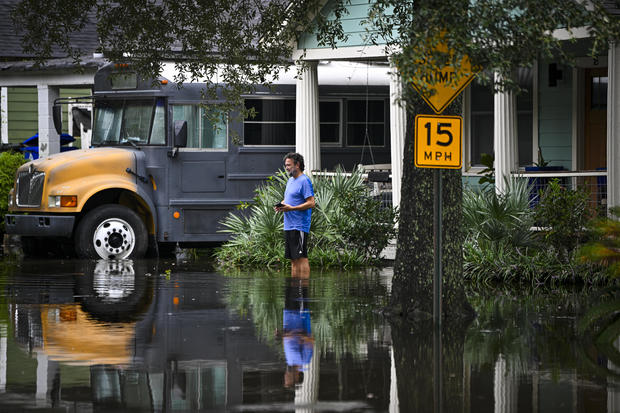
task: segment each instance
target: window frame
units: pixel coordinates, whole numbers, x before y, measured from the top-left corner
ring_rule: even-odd
[[[225,138],[226,148],[213,148],[191,147],[187,147],[179,148],[179,151],[184,152],[228,152],[230,148],[230,117],[226,115],[226,120],[224,123],[226,140]],[[169,116],[171,120],[169,127],[174,128],[174,106],[190,106],[197,107],[201,112],[204,108],[202,104],[195,101],[188,101],[176,100],[173,102],[169,103]],[[202,122],[200,122],[200,129],[199,144],[202,144],[203,138],[202,129]],[[203,115],[199,113],[199,118],[203,118]],[[171,134],[172,139],[175,137]]]
[[[296,126],[296,118],[292,121],[258,121],[250,119],[249,120],[243,119],[243,146],[251,148],[276,147],[282,148],[287,147],[295,146],[295,134],[293,134],[293,142],[290,144],[246,144],[245,139],[245,127],[246,123],[251,124],[260,124],[258,125],[267,124],[292,124],[295,130]],[[245,106],[245,100],[278,100],[283,101],[287,100],[292,102],[292,103],[296,104],[296,99],[294,95],[293,97],[287,96],[259,96],[251,95],[249,96],[243,96]]]
[[[103,97],[95,97],[92,108],[93,112],[93,128],[97,125],[101,103],[121,102],[121,116],[119,128],[122,132],[126,123],[125,115],[127,102],[152,101],[148,132],[148,136],[146,142],[134,142],[138,146],[147,146],[160,147],[165,146],[168,138],[168,132],[166,126],[168,120],[167,101],[165,97],[146,97],[142,96],[130,97],[123,96],[116,98],[109,98],[103,99]],[[163,99],[164,133],[164,143],[151,143],[157,110],[157,102],[159,99]],[[93,143],[92,138],[96,137],[94,130],[91,140],[91,145],[108,146],[127,146],[123,143],[121,143],[120,136],[117,142],[110,144],[102,145],[103,142]]]
[[[321,102],[336,102],[339,104],[338,119],[338,140],[335,142],[326,142],[320,141],[320,146],[331,147],[343,147],[344,133],[344,120],[343,122],[344,114],[344,99],[340,98],[326,98],[322,99],[319,99],[319,106]],[[336,122],[325,122],[321,121],[320,114],[319,112],[319,135],[320,135],[320,128],[321,124],[333,124]],[[319,136],[319,140],[321,137]]]
[[[385,148],[387,144],[386,140],[389,139],[389,100],[383,97],[354,97],[345,99],[346,105],[346,110],[343,115],[347,118],[343,121],[344,133],[342,146],[350,148],[362,148],[366,146],[376,148]],[[383,122],[350,122],[348,119],[348,106],[350,101],[360,101],[364,102],[369,101],[379,101],[383,102]],[[378,125],[383,124],[383,145],[372,145],[374,144],[367,145],[363,144],[359,145],[349,145],[348,140],[349,124],[361,125],[364,126],[374,124]]]

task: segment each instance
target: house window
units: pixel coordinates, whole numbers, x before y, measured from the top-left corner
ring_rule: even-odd
[[[320,139],[321,143],[330,144],[336,144],[340,143],[341,115],[341,101],[319,101],[319,108],[320,130]]]
[[[472,166],[480,166],[483,153],[494,154],[494,98],[492,89],[487,86],[483,86],[473,82],[471,86],[471,94],[470,107],[471,111],[470,124],[470,157]],[[519,166],[532,165],[533,98],[533,70],[529,68],[522,68],[517,71],[518,82],[523,91],[517,95],[517,137]]]
[[[291,146],[295,145],[295,99],[245,99],[245,105],[246,109],[254,109],[256,116],[252,118],[247,117],[244,121],[244,145],[287,145]]]
[[[595,109],[604,110],[607,108],[607,100],[608,78],[607,76],[600,76],[596,77],[592,77],[591,94],[591,109]]]
[[[385,110],[385,100],[347,100],[347,124],[346,141],[348,146],[361,146],[365,145],[384,146],[386,129],[385,121],[386,117]]]
[[[216,117],[219,119],[215,127],[212,122],[212,116],[206,116],[205,107],[198,105],[172,105],[173,121],[184,120],[187,122],[187,148],[214,149],[227,149],[227,133],[226,124],[220,115]]]

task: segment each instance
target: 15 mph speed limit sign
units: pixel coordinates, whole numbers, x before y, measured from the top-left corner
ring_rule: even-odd
[[[435,168],[458,169],[462,166],[461,140],[462,122],[462,118],[457,116],[421,115],[417,115],[415,119],[415,165],[420,168]]]

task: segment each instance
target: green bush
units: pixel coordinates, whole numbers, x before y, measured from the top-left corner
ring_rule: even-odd
[[[574,190],[563,188],[557,179],[553,179],[541,194],[540,201],[535,210],[536,224],[543,228],[543,235],[546,242],[551,245],[563,260],[568,262],[579,244],[584,243],[588,225],[593,215],[589,205],[589,194],[583,189]]]
[[[382,208],[380,202],[370,197],[368,188],[363,181],[361,171],[357,170],[348,175],[342,170],[337,170],[333,177],[311,177],[314,186],[316,206],[313,210],[309,242],[309,260],[311,265],[324,268],[333,267],[347,268],[375,263],[379,254],[395,236],[394,224],[397,218],[397,211],[390,208]],[[231,237],[215,254],[221,267],[279,267],[288,265],[288,261],[284,257],[283,214],[274,212],[273,205],[283,199],[288,177],[282,170],[256,189],[254,201],[251,205],[242,205],[240,213],[231,214],[223,220],[224,232],[230,233]]]
[[[23,154],[9,151],[0,153],[0,211],[2,218],[0,225],[0,232],[4,233],[4,217],[8,211],[8,197],[9,191],[13,188],[16,172],[17,170],[25,161]]]
[[[532,285],[566,283],[581,281],[588,283],[605,283],[600,267],[594,264],[578,261],[572,252],[582,233],[588,215],[581,193],[562,189],[555,182],[543,195],[539,207],[534,211],[530,206],[530,194],[531,189],[526,180],[514,180],[509,182],[506,192],[498,195],[491,186],[480,190],[465,190],[463,196],[463,210],[466,239],[464,247],[464,278],[480,283],[501,282],[528,283]],[[533,230],[538,220],[548,225],[547,231],[541,232]],[[575,237],[569,241],[561,237]]]
[[[579,259],[583,262],[598,264],[604,267],[608,276],[612,278],[618,278],[620,275],[620,208],[614,207],[610,209],[610,217],[599,218],[592,223],[589,233],[590,241],[581,247],[578,252]]]
[[[487,186],[477,190],[465,190],[463,194],[463,218],[468,242],[473,243],[484,249],[501,248],[507,247],[517,249],[532,247],[536,245],[536,235],[531,229],[534,222],[534,216],[529,204],[530,187],[526,180],[513,180],[507,182],[507,190],[502,194],[497,194],[493,186]]]

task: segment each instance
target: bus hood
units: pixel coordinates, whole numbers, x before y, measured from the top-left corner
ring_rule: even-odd
[[[40,158],[29,163],[22,165],[19,170],[28,170],[31,166],[38,171],[43,171],[45,172],[61,168],[75,169],[76,173],[83,176],[89,174],[82,167],[89,169],[94,168],[98,170],[105,169],[110,167],[117,166],[121,163],[127,167],[133,164],[134,156],[132,150],[123,148],[105,147],[107,148],[98,148],[77,150],[54,154],[44,158]]]

